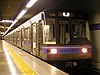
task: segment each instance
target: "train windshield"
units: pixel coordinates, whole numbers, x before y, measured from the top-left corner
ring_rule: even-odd
[[[56,36],[55,27],[56,29],[55,24],[55,19],[47,19],[46,21],[46,25],[44,25],[43,40],[43,43],[46,44],[56,44]]]
[[[86,21],[71,20],[61,19],[56,20],[58,19],[46,19],[46,25],[43,26],[45,27],[44,30],[45,30],[44,33],[44,43],[47,44],[88,44],[89,42],[86,35],[86,28],[87,30],[86,25]]]

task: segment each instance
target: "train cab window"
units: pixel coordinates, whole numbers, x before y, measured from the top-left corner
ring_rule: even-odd
[[[86,37],[86,26],[84,20],[83,22],[81,21],[73,21],[72,24],[72,26],[73,38],[82,38]]]
[[[58,20],[58,24],[56,23],[56,19],[46,19],[46,25],[44,25],[44,29],[43,36],[44,40],[43,38],[44,42],[44,44],[69,44],[70,40],[69,27],[69,22],[66,20]],[[57,30],[58,27],[58,32]],[[60,37],[60,38],[59,39],[59,37]]]
[[[60,32],[59,31],[60,35],[60,44],[69,44],[70,40],[69,29],[69,22],[66,20],[59,20],[59,24]]]
[[[90,44],[89,40],[88,42],[88,37],[86,35],[86,21],[73,21],[72,24],[72,36],[73,40],[72,38],[72,44]]]
[[[44,25],[43,30],[43,43],[46,44],[56,44],[55,31],[55,19],[46,19],[46,25]]]

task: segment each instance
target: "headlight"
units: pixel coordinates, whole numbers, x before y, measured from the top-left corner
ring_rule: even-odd
[[[50,49],[50,53],[52,54],[56,54],[57,53],[57,49]]]
[[[82,52],[85,53],[89,52],[88,51],[87,48],[82,48]]]

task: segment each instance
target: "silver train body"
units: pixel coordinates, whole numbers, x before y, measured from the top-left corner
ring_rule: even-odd
[[[75,11],[63,9],[51,9],[49,10],[44,10],[44,11],[39,13],[28,20],[24,23],[22,24],[18,27],[6,35],[4,37],[5,40],[18,47],[40,58],[47,61],[67,61],[72,60],[70,61],[80,60],[91,59],[91,52],[92,48],[90,40],[90,36],[89,33],[90,33],[88,25],[88,15],[84,12],[79,11]]]

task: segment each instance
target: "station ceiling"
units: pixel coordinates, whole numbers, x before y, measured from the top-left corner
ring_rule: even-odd
[[[72,9],[85,11],[90,14],[97,12],[100,12],[100,8],[99,10],[100,4],[100,0],[38,0],[33,7],[31,7],[21,19],[11,28],[9,32],[14,29],[21,24],[27,20],[41,11],[48,8],[63,8]],[[7,19],[9,19],[14,20],[20,12],[25,6],[29,0],[0,0],[0,20]],[[5,32],[7,29],[11,24],[12,23],[0,23],[0,32]]]

